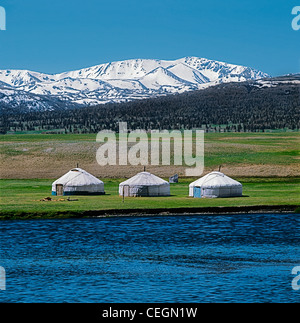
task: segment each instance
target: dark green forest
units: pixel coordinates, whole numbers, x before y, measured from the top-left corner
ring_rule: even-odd
[[[207,131],[248,132],[282,129],[299,130],[300,124],[300,86],[291,79],[286,77],[285,82],[277,82],[264,85],[255,81],[223,84],[201,90],[151,99],[139,100],[123,103],[113,103],[95,106],[56,111],[36,112],[13,114],[1,114],[0,119],[0,130],[2,134],[9,132],[24,131],[37,131],[65,133],[94,133],[104,129],[110,129],[118,132],[118,121],[128,122],[128,129],[161,129],[184,129],[203,128]]]

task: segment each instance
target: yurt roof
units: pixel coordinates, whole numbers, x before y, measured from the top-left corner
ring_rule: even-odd
[[[169,184],[168,182],[164,180],[159,177],[148,172],[141,172],[139,173],[125,181],[119,184],[122,185],[138,185],[145,186],[160,185]]]
[[[54,181],[52,185],[60,184],[72,186],[94,185],[98,185],[103,183],[103,182],[91,174],[84,170],[80,168],[75,168],[73,169],[72,169],[64,175],[55,181]]]
[[[214,187],[235,186],[241,186],[242,184],[235,180],[220,172],[215,171],[210,173],[191,183],[190,186],[199,186],[208,188],[210,187]]]
[[[216,173],[214,172],[207,174],[204,176],[200,178],[189,184],[189,186],[201,186],[202,184],[208,176],[209,176],[213,173]]]

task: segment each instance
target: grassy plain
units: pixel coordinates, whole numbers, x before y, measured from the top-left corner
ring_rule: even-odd
[[[205,133],[205,173],[217,169],[222,164],[221,171],[243,183],[243,197],[239,198],[215,199],[196,199],[188,197],[188,184],[196,178],[184,178],[185,166],[148,166],[147,170],[166,179],[177,172],[180,177],[179,184],[171,184],[171,197],[126,198],[124,203],[118,195],[118,184],[125,179],[143,170],[143,166],[110,166],[102,167],[97,164],[95,156],[100,144],[96,142],[96,134],[70,134],[66,135],[36,134],[0,135],[1,148],[0,181],[1,194],[0,199],[0,218],[9,217],[22,214],[29,215],[47,214],[53,216],[59,212],[79,212],[91,210],[137,210],[161,208],[167,210],[173,208],[226,207],[237,206],[278,205],[300,205],[300,151],[300,132],[268,132],[264,133]],[[77,162],[83,168],[103,180],[105,184],[106,196],[85,196],[71,197],[78,201],[68,201],[66,197],[52,197],[52,201],[39,201],[51,195],[51,182],[75,166]]]
[[[97,164],[96,157],[96,152],[100,145],[96,140],[96,134],[68,134],[64,135],[40,134],[22,134],[18,135],[0,135],[1,153],[0,173],[2,179],[57,178],[78,164],[84,169],[101,178],[127,178],[132,176],[143,169],[143,166],[114,166],[102,167]],[[300,132],[268,132],[263,133],[205,133],[205,173],[218,169],[219,165],[222,165],[222,171],[230,176],[251,176],[271,177],[300,176]],[[168,177],[176,173],[181,176],[185,174],[185,166],[147,166],[148,170],[162,177]]]
[[[39,216],[45,214],[48,216],[54,216],[60,212],[69,212],[75,214],[83,211],[96,210],[123,210],[130,209],[138,211],[139,210],[160,208],[166,210],[174,208],[185,208],[193,212],[192,208],[206,207],[204,208],[217,207],[256,206],[261,205],[300,205],[300,178],[278,178],[274,179],[268,178],[263,179],[255,178],[243,178],[239,179],[243,185],[243,197],[233,198],[209,199],[200,199],[188,197],[188,185],[192,179],[185,178],[180,180],[180,183],[175,184],[171,184],[171,196],[167,197],[151,197],[125,198],[124,203],[122,197],[118,196],[118,185],[121,179],[104,180],[106,195],[96,196],[70,196],[74,201],[68,201],[66,196],[61,197],[57,196],[51,196],[51,184],[52,180],[40,179],[12,180],[0,180],[1,187],[0,218],[27,215]],[[52,201],[40,201],[46,197],[51,197]]]

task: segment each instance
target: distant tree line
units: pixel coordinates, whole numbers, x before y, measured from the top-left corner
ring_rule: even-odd
[[[13,131],[41,131],[71,133],[95,133],[101,130],[108,129],[118,132],[118,125],[120,121],[127,122],[129,129],[184,129],[203,128],[207,131],[246,132],[264,131],[268,129],[284,129],[299,130],[300,124],[300,95],[299,86],[291,83],[274,86],[258,86],[256,82],[246,82],[242,83],[233,83],[220,85],[201,90],[151,99],[139,100],[123,103],[109,104],[59,111],[34,112],[19,114],[3,114],[0,118],[0,130],[2,134]]]

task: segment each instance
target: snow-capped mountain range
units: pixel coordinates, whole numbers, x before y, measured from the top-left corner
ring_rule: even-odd
[[[37,111],[61,109],[80,106],[101,104],[111,102],[121,102],[195,90],[226,82],[237,82],[264,78],[269,77],[266,73],[247,67],[196,57],[187,57],[175,60],[134,59],[97,65],[92,67],[53,75],[23,70],[0,70],[0,104],[10,110],[15,108],[27,111],[39,110]]]

